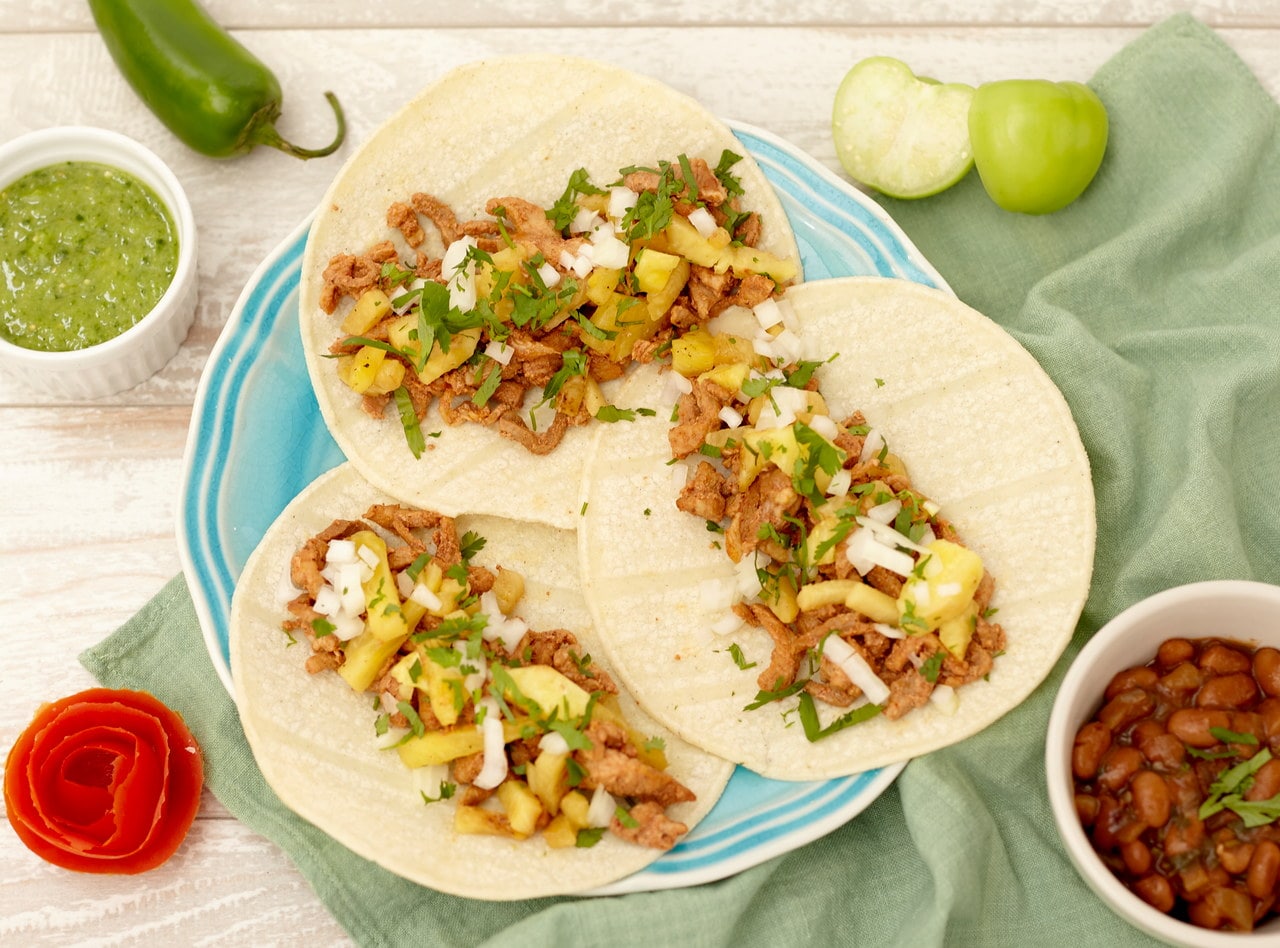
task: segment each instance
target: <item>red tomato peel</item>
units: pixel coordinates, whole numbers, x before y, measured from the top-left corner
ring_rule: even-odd
[[[180,716],[146,692],[98,688],[87,690],[42,707],[10,751],[4,773],[4,794],[8,819],[23,843],[39,856],[60,867],[83,872],[134,874],[159,866],[176,851],[189,830],[199,806],[204,768],[199,748]]]

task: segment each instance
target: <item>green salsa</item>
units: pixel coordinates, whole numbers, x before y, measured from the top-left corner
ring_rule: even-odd
[[[46,351],[76,350],[102,343],[125,332],[153,308],[173,280],[178,258],[178,240],[172,216],[154,191],[130,174],[102,163],[71,161],[39,169],[0,189],[0,337],[23,348]]]

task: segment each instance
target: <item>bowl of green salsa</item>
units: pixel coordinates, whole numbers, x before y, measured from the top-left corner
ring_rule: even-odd
[[[124,135],[92,127],[57,127],[29,133],[0,147],[0,362],[6,374],[44,392],[67,398],[93,398],[131,388],[160,370],[177,352],[194,319],[196,296],[196,231],[190,205],[175,175],[153,152]]]

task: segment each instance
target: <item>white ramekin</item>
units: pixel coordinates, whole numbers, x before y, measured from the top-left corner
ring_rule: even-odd
[[[61,398],[95,398],[131,388],[159,371],[176,353],[194,320],[197,282],[197,232],[188,199],[174,174],[153,152],[124,135],[100,128],[72,126],[50,128],[26,134],[0,146],[0,188],[37,169],[65,161],[91,161],[113,166],[131,174],[151,187],[170,210],[177,228],[179,252],[174,279],[156,306],[127,331],[105,342],[83,349],[61,352],[47,352],[23,348],[0,338],[0,365],[9,377],[18,379],[30,387]]]
[[[1076,731],[1097,712],[1107,685],[1117,672],[1152,661],[1160,644],[1169,638],[1219,638],[1241,641],[1251,645],[1280,647],[1280,586],[1234,579],[1193,583],[1160,592],[1131,606],[1100,629],[1075,658],[1057,694],[1047,730],[1045,763],[1048,794],[1055,821],[1069,857],[1086,883],[1112,910],[1138,928],[1169,943],[1190,948],[1280,948],[1280,919],[1274,919],[1249,934],[1205,930],[1158,911],[1124,886],[1100,859],[1085,833],[1075,810],[1071,755]]]

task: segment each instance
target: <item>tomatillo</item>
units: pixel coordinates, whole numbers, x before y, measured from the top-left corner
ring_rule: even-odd
[[[1081,83],[1038,80],[1003,80],[983,84],[975,91],[968,115],[969,137],[977,170],[984,188],[995,203],[1005,210],[1029,214],[1048,214],[1067,206],[1082,194],[1098,172],[1108,140],[1108,116],[1104,105],[1093,91]]]

